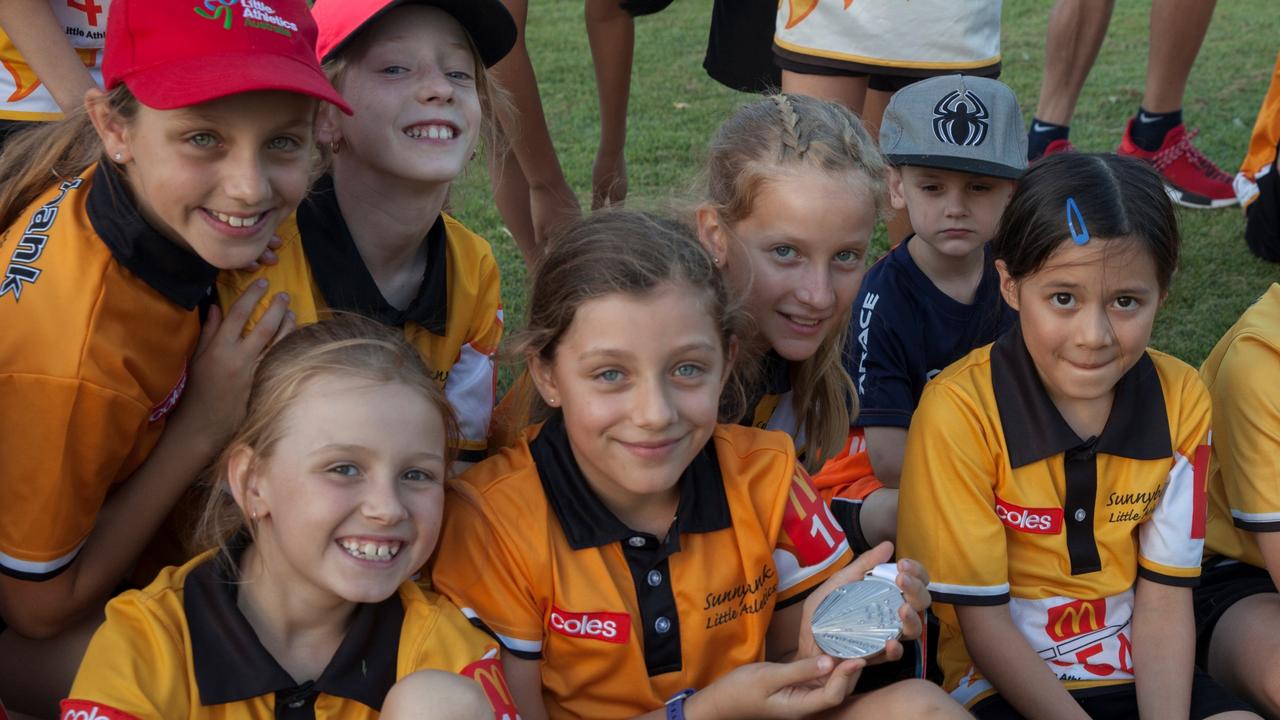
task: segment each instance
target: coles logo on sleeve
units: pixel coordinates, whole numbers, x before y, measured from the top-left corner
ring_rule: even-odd
[[[1063,514],[1062,508],[1024,508],[1005,501],[996,496],[995,501],[995,510],[998,517],[1005,525],[1019,531],[1036,534],[1058,534],[1062,532]]]
[[[565,611],[552,605],[549,621],[551,629],[565,636],[595,640],[617,644],[624,644],[628,642],[630,633],[630,616],[625,613],[604,612],[578,613]]]

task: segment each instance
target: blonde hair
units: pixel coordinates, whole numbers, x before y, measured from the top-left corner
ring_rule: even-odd
[[[514,106],[510,94],[489,74],[479,50],[469,32],[464,32],[475,67],[475,83],[481,111],[481,126],[479,136],[479,147],[492,158],[501,158],[508,148],[508,133],[514,130],[504,130],[503,123],[498,121],[498,117],[509,118],[514,116]],[[369,34],[366,27],[336,55],[322,63],[322,69],[334,87],[341,93],[343,81],[352,64],[358,61],[370,49]],[[321,147],[324,167],[331,167],[333,156],[331,148]]]
[[[253,452],[254,463],[269,457],[285,431],[284,422],[287,413],[308,384],[320,377],[336,375],[364,379],[374,383],[401,383],[422,395],[442,416],[446,433],[445,452],[446,471],[452,464],[459,432],[455,416],[442,391],[430,375],[417,352],[398,331],[357,315],[343,313],[297,329],[275,344],[264,356],[255,370],[244,420],[214,465],[210,492],[196,532],[197,549],[220,548],[229,561],[228,542],[243,530],[253,531],[252,524],[234,500],[230,489],[229,466],[232,455],[245,448]]]
[[[645,296],[670,283],[690,288],[706,296],[702,307],[715,322],[724,354],[728,355],[733,339],[742,335],[746,316],[728,292],[723,278],[691,227],[673,220],[634,210],[610,209],[595,212],[575,222],[556,238],[535,265],[530,284],[526,328],[511,337],[511,346],[520,357],[536,356],[547,362],[553,361],[558,343],[571,325],[579,307],[588,301],[613,294]],[[731,376],[726,386],[727,401],[722,401],[721,418],[735,419],[741,412],[741,380],[736,369],[727,368]],[[529,383],[523,384],[527,409],[523,416],[533,422],[547,418],[553,410],[545,405]]]
[[[105,151],[91,121],[86,107],[81,105],[60,120],[40,123],[16,133],[8,139],[0,156],[0,230],[7,229],[32,202],[54,184],[78,176],[96,162],[105,161]],[[108,92],[102,101],[106,103],[111,112],[127,122],[134,120],[140,104],[123,84]]]
[[[857,116],[842,105],[802,95],[776,94],[743,106],[725,121],[711,140],[707,162],[700,179],[702,199],[729,228],[750,215],[762,188],[782,173],[797,169],[818,169],[833,174],[855,176],[864,183],[881,217],[888,211],[887,163]],[[826,459],[836,454],[847,439],[850,421],[857,414],[857,393],[842,361],[851,307],[837,321],[838,330],[825,338],[814,355],[798,364],[793,379],[794,404],[805,437],[804,448],[798,448],[809,471],[816,471]]]

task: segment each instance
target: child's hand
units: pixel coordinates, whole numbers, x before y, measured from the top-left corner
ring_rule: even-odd
[[[861,659],[838,661],[828,656],[821,655],[785,663],[760,662],[738,667],[689,699],[685,707],[690,717],[711,718],[754,718],[784,720],[804,718],[836,706],[845,701],[853,690],[865,662]]]
[[[246,272],[254,272],[264,266],[275,266],[278,262],[278,257],[274,251],[279,249],[284,242],[277,236],[273,235],[263,252],[255,261],[244,267],[239,269],[239,271]]]
[[[222,446],[244,417],[252,375],[258,360],[264,351],[294,328],[296,319],[288,309],[288,295],[283,293],[276,294],[256,325],[246,334],[244,330],[255,307],[267,291],[267,281],[259,280],[251,285],[233,304],[224,319],[217,305],[211,307],[189,368],[187,385],[172,422],[189,425],[218,448]]]
[[[825,598],[834,590],[849,583],[861,581],[874,567],[892,559],[893,543],[885,542],[858,556],[853,562],[830,577],[806,599],[803,609],[798,647],[796,658],[811,657],[822,654],[812,636],[811,623],[812,614]],[[928,576],[922,564],[905,558],[897,563],[898,574],[896,584],[903,594],[905,602],[899,611],[902,627],[902,640],[913,640],[919,637],[922,631],[922,624],[919,614],[930,605],[931,599],[927,588]],[[885,645],[885,650],[867,659],[869,664],[893,661],[901,657],[903,650],[900,640],[891,640]]]

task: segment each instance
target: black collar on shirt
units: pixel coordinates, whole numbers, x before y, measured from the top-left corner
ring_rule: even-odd
[[[94,230],[120,264],[171,301],[189,310],[194,309],[207,295],[219,271],[194,253],[181,247],[160,233],[144,220],[116,168],[110,162],[98,164],[86,201],[87,213]]]
[[[318,180],[309,196],[300,206],[296,216],[303,247],[317,285],[329,308],[358,313],[396,327],[412,322],[439,336],[445,335],[448,295],[446,252],[447,238],[443,216],[438,218],[426,235],[426,264],[423,277],[416,296],[404,311],[393,307],[384,298],[362,259],[340,210],[331,176],[326,175]]]
[[[1016,325],[995,341],[991,353],[992,384],[1012,467],[1017,468],[1087,444],[1069,426],[1048,395],[1025,345],[1020,327]],[[1108,421],[1092,448],[1094,452],[1140,460],[1148,460],[1171,457],[1172,451],[1163,393],[1157,371],[1148,353],[1143,352],[1141,358],[1119,381]]]
[[[556,515],[571,547],[577,550],[623,541],[638,535],[613,514],[590,488],[572,453],[561,416],[557,414],[546,422],[529,446],[549,503]],[[730,512],[713,440],[709,440],[680,477],[680,495],[673,531],[668,540],[671,552],[677,551],[679,534],[709,532],[731,527]]]
[[[224,556],[216,555],[190,572],[184,584],[184,605],[191,641],[192,660],[201,704],[207,706],[241,701],[275,692],[278,705],[283,697],[313,697],[317,692],[352,699],[380,712],[382,701],[395,682],[400,634],[404,619],[404,609],[398,592],[378,604],[357,604],[346,637],[317,681],[298,684],[271,656],[237,606],[237,577]],[[233,541],[233,555],[237,563],[244,548],[244,538]]]

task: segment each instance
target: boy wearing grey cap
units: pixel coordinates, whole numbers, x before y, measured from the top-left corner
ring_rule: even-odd
[[[891,164],[889,188],[893,208],[906,211],[915,232],[868,270],[854,305],[845,362],[861,400],[848,456],[831,461],[873,472],[885,487],[859,500],[833,497],[832,508],[854,538],[873,544],[896,535],[897,489],[909,423],[927,380],[971,350],[991,342],[1013,324],[1016,315],[1001,299],[988,245],[1026,162],[1026,132],[1015,94],[1001,82],[987,78],[954,75],[929,78],[896,92],[884,114],[880,147]]]

